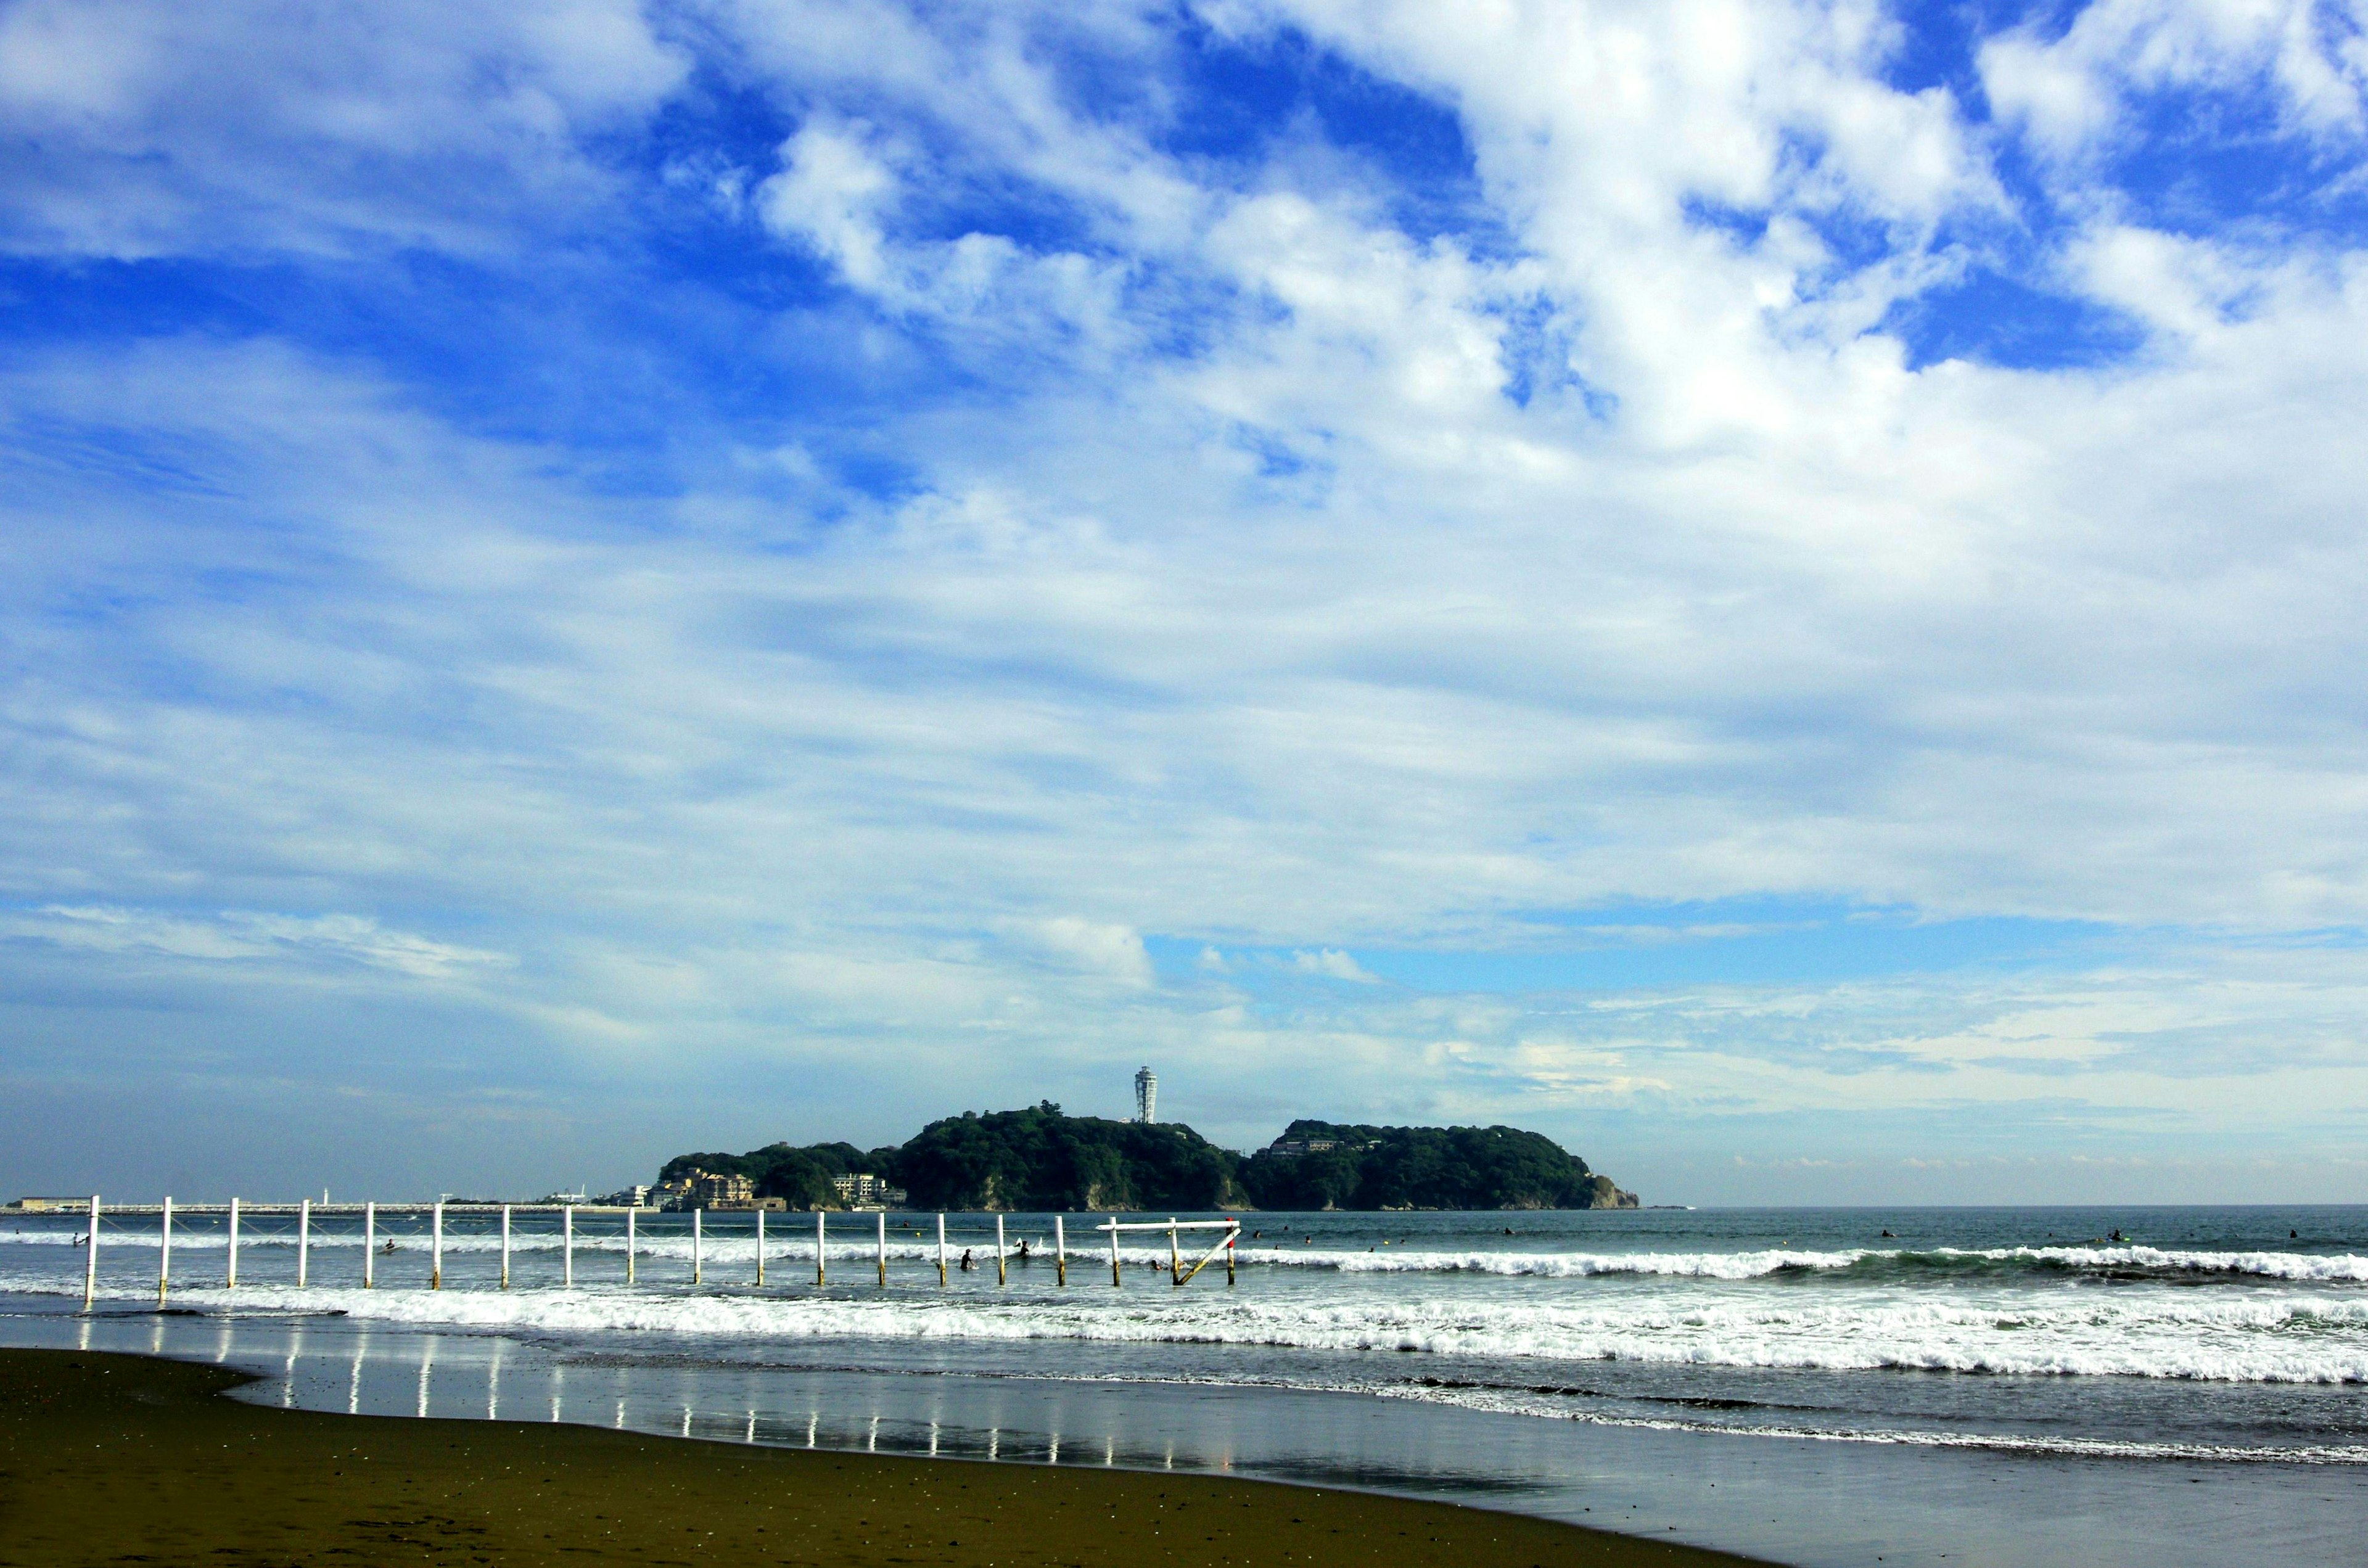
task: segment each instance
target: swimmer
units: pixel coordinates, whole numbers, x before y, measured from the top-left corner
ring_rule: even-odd
[[[961,1271],[971,1271],[975,1267],[971,1248],[966,1247],[963,1252],[959,1265]]]

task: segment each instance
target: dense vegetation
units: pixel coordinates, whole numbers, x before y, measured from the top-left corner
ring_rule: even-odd
[[[1238,1158],[1180,1124],[1143,1124],[1067,1116],[1048,1101],[1034,1109],[963,1115],[931,1123],[898,1152],[894,1175],[916,1206],[928,1209],[1068,1210],[1217,1209],[1245,1206],[1234,1176]]]
[[[1209,1142],[1188,1127],[1071,1117],[1048,1101],[1031,1109],[964,1114],[932,1122],[905,1144],[863,1151],[843,1142],[799,1146],[779,1143],[740,1154],[700,1153],[676,1156],[660,1172],[661,1182],[697,1169],[751,1176],[759,1197],[779,1198],[800,1210],[839,1206],[830,1177],[849,1172],[876,1174],[903,1187],[916,1210],[1090,1210],[1266,1209],[1520,1209],[1616,1207],[1635,1201],[1543,1135],[1507,1128],[1395,1128],[1294,1120],[1283,1141],[1332,1141],[1333,1150],[1294,1154],[1269,1148],[1245,1158]]]
[[[1329,1123],[1304,1119],[1292,1122],[1279,1143],[1331,1142],[1332,1149],[1294,1154],[1271,1146],[1252,1155],[1242,1166],[1239,1177],[1255,1202],[1266,1209],[1320,1210],[1440,1209],[1579,1209],[1632,1206],[1635,1200],[1545,1136],[1508,1127],[1411,1128]]]
[[[888,1176],[899,1151],[894,1145],[866,1152],[841,1142],[797,1147],[782,1142],[743,1153],[697,1153],[675,1156],[661,1168],[658,1180],[662,1183],[678,1178],[696,1169],[722,1175],[744,1175],[753,1178],[758,1198],[780,1198],[793,1209],[827,1209],[841,1206],[830,1177],[849,1172]]]

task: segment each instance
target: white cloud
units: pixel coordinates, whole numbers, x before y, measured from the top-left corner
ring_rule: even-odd
[[[1045,950],[1080,969],[1129,986],[1146,987],[1154,983],[1154,970],[1140,934],[1129,926],[1099,923],[1074,916],[1064,916],[1035,922],[1029,929]]]
[[[208,960],[261,960],[330,957],[423,980],[443,979],[483,969],[506,967],[515,961],[507,955],[384,928],[373,918],[346,915],[306,916],[233,911],[210,916],[165,915],[151,911],[105,906],[51,906],[8,917],[0,926],[11,935],[86,950]]]
[[[899,177],[868,142],[863,125],[839,125],[819,118],[805,124],[780,150],[783,169],[758,187],[756,203],[767,224],[778,233],[803,238],[834,264],[848,281],[860,288],[877,290],[886,281],[880,213],[895,200]]]
[[[2368,127],[2362,108],[2368,62],[2358,43],[2362,19],[2352,6],[2321,0],[2095,0],[2052,38],[2034,25],[1986,40],[1976,56],[1985,91],[2000,118],[2024,125],[2039,145],[2062,160],[2080,159],[2136,135],[2130,123],[2133,101],[2143,95],[2178,88],[2238,93],[2259,86],[2272,92],[2290,128],[2313,138],[2355,139]]]
[[[13,165],[0,245],[24,253],[131,258],[193,255],[338,254],[394,244],[475,251],[514,244],[518,232],[598,194],[606,185],[578,139],[635,123],[681,84],[689,64],[683,51],[658,40],[636,0],[526,0],[495,7],[440,3],[392,8],[344,0],[324,6],[244,0],[194,6],[160,0],[23,0],[0,14],[0,126],[40,150]]]
[[[2354,253],[2150,232],[2090,203],[2062,277],[2151,326],[2145,353],[2095,371],[1908,365],[1882,312],[1952,266],[1934,235],[2003,199],[1957,104],[1881,79],[1893,26],[1872,6],[1308,6],[1215,12],[1239,40],[1291,26],[1449,108],[1475,160],[1477,212],[1406,221],[1382,162],[1328,153],[1308,126],[1233,157],[1175,154],[1157,17],[1127,10],[718,5],[745,80],[797,126],[755,180],[721,144],[666,165],[729,213],[747,188],[750,276],[822,258],[840,291],[779,312],[781,337],[846,328],[850,376],[951,362],[960,373],[852,408],[667,409],[665,484],[616,485],[583,453],[473,426],[404,365],[221,335],[51,346],[0,376],[9,447],[0,891],[16,904],[10,957],[101,992],[152,957],[219,971],[359,968],[466,984],[502,1026],[584,1054],[872,1073],[925,1097],[1095,1083],[1150,1053],[1192,1062],[1203,1120],[1249,1132],[1312,1094],[1406,1116],[1876,1117],[2066,1092],[2178,1121],[2290,1128],[2360,1098],[2346,955],[2248,965],[2247,937],[2368,921],[2368,747],[2351,676],[2367,656],[2356,409],[2368,392],[2368,270]],[[199,94],[241,37],[218,12],[18,6],[0,104],[51,144],[17,244],[87,254],[307,256],[415,241],[496,251],[520,224],[616,222],[619,168],[586,152],[586,127],[628,125],[680,85],[684,62],[631,6],[458,18],[385,54],[353,11],[233,72],[268,108],[224,120]],[[1316,985],[1271,1008],[1220,949],[1291,953],[1286,972],[1370,982],[1350,949],[1532,945],[1538,914],[1627,903],[1786,897],[2187,930],[2203,954],[2058,976],[1504,999]],[[2066,149],[2111,136],[2127,82],[2221,79],[2175,17],[2095,40],[2009,38],[1985,58],[1998,100]],[[1046,39],[1141,64],[1142,97],[1087,109]],[[1142,933],[1205,945],[1196,973],[1162,983]],[[2193,36],[2234,60],[2270,33],[2213,23]],[[792,380],[757,331],[734,369]],[[1748,937],[1777,922],[1706,919],[1678,937]],[[1617,921],[1591,934],[1641,948],[1666,928]],[[886,452],[894,483],[834,477]],[[192,908],[382,913],[198,917]]]
[[[1303,973],[1362,983],[1378,983],[1378,978],[1362,968],[1350,954],[1341,950],[1328,949],[1315,951],[1300,951],[1292,955],[1293,967]]]

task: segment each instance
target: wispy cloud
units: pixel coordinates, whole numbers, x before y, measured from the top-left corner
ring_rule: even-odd
[[[509,956],[381,927],[377,921],[364,916],[334,915],[308,917],[250,912],[226,912],[211,916],[177,915],[114,907],[51,906],[0,918],[0,933],[97,952],[150,954],[178,959],[222,961],[334,959],[424,980],[442,979],[468,971],[512,964]]]

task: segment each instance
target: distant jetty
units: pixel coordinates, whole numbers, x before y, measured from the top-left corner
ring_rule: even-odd
[[[740,1153],[710,1152],[678,1154],[659,1172],[658,1190],[673,1207],[773,1207],[810,1210],[882,1207],[983,1211],[1300,1210],[1494,1210],[1636,1208],[1639,1200],[1543,1134],[1508,1127],[1394,1127],[1295,1119],[1275,1142],[1246,1156],[1215,1145],[1186,1125],[1069,1116],[1049,1100],[1028,1109],[964,1113],[932,1122],[904,1144],[864,1150],[842,1142],[797,1146],[783,1142]]]

